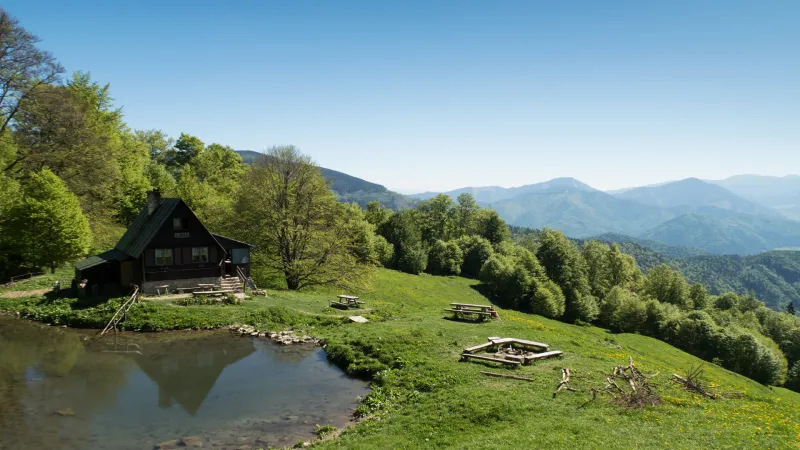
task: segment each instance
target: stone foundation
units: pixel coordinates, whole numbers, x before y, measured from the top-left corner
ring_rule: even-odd
[[[171,293],[178,288],[184,288],[195,287],[201,284],[212,284],[219,285],[221,278],[219,277],[203,277],[201,278],[191,278],[160,281],[145,281],[141,287],[141,292],[145,294],[157,294],[157,286],[169,285],[168,291]]]

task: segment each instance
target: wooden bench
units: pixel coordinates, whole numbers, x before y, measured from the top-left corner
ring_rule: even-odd
[[[488,356],[478,355],[467,353],[462,353],[462,360],[475,359],[485,361],[496,362],[512,366],[517,367],[521,365],[521,361],[507,360],[509,359],[496,358]]]
[[[359,300],[359,297],[346,295],[338,295],[336,300],[331,300],[329,305],[332,306],[337,305],[335,306],[340,306],[348,308],[352,306],[359,307],[366,302],[364,302]]]
[[[235,292],[235,290],[229,289],[228,290],[206,291],[193,291],[192,294],[194,296],[199,296],[203,295],[210,296],[218,296],[226,294]]]
[[[162,290],[164,291],[163,293],[168,293],[168,291],[169,285],[162,285],[160,286],[154,286],[156,287],[157,295],[162,295]]]
[[[196,290],[205,289],[204,287],[196,286],[194,287],[184,287],[176,288],[176,291],[178,291],[178,293],[192,292]]]
[[[488,318],[493,317],[492,306],[488,305],[479,305],[459,303],[452,302],[454,303],[450,303],[451,308],[445,308],[444,311],[453,313],[457,317],[460,315],[473,315],[482,318]]]

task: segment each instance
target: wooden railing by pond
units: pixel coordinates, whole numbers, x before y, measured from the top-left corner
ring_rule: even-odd
[[[117,310],[112,318],[100,334],[101,336],[105,334],[112,329],[116,332],[118,323],[123,320],[125,316],[134,303],[137,301],[139,292],[139,287],[134,285],[134,289],[132,294],[130,298],[125,301]]]

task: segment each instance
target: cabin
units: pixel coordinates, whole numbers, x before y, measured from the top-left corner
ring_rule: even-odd
[[[163,286],[168,285],[170,291],[197,286],[201,284],[218,284],[226,278],[239,276],[240,271],[245,278],[250,276],[250,245],[241,241],[211,233],[207,229],[185,202],[179,198],[162,198],[158,190],[149,191],[146,205],[113,249],[75,263],[75,280],[83,285],[86,293],[98,295],[110,295],[127,292],[132,285],[137,285],[143,293],[163,292]]]

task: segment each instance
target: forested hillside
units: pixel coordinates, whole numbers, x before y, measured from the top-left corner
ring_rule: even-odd
[[[638,266],[645,272],[658,265],[665,264],[677,270],[691,283],[700,283],[706,286],[710,293],[717,295],[727,292],[735,292],[743,295],[751,292],[770,307],[777,310],[784,310],[790,301],[800,305],[800,251],[771,251],[748,256],[698,254],[694,249],[677,246],[671,246],[655,241],[640,240],[621,235],[606,234],[591,238],[602,242],[617,243],[623,252],[636,258]],[[580,245],[589,240],[576,240]]]

